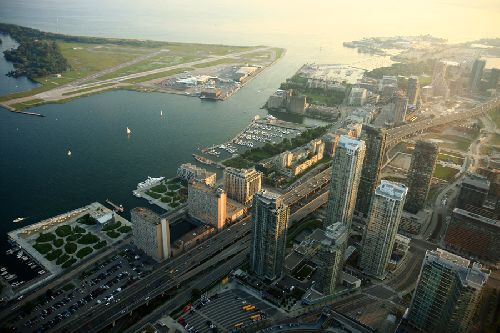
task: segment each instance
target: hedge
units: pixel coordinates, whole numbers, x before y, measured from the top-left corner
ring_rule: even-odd
[[[70,242],[66,244],[65,245],[64,250],[65,248],[66,253],[70,254],[74,253],[77,249],[77,245],[74,243]]]
[[[122,233],[128,233],[133,229],[129,226],[123,226],[119,228],[118,231]]]
[[[33,246],[37,251],[43,255],[44,255],[50,251],[52,250],[52,245],[47,243],[36,243],[38,244],[34,244]]]
[[[73,234],[67,237],[66,240],[69,241],[73,242],[78,240],[82,235],[83,234],[78,233],[74,233],[76,234]]]
[[[99,242],[93,246],[93,249],[97,250],[100,249],[106,245],[108,243],[104,240],[103,240]]]
[[[65,237],[73,233],[71,227],[72,226],[67,225],[63,225],[56,228],[55,233],[60,237]]]
[[[83,234],[87,231],[85,229],[79,226],[75,226],[73,230],[75,234],[76,233],[79,234]]]
[[[81,249],[76,253],[76,257],[81,259],[82,258],[92,253],[93,251],[94,250],[90,247],[85,247]]]
[[[58,238],[54,240],[53,243],[55,247],[59,248],[64,244],[64,240],[60,238]]]
[[[116,238],[120,236],[120,233],[117,232],[113,230],[112,231],[108,231],[107,234],[108,237],[112,238]]]
[[[60,257],[63,253],[64,252],[60,249],[56,249],[46,255],[45,257],[50,261],[52,261]]]
[[[37,243],[49,242],[55,240],[56,238],[56,237],[53,233],[49,233],[45,234],[44,233],[40,233],[39,237],[36,240]]]
[[[71,257],[66,253],[62,255],[56,260],[56,264],[60,265],[68,260]]]
[[[61,267],[63,268],[67,268],[71,266],[78,261],[76,260],[78,259],[73,258],[71,259],[70,259],[64,263]]]
[[[95,235],[91,233],[88,233],[84,235],[76,242],[79,244],[92,244],[96,243],[101,239]]]

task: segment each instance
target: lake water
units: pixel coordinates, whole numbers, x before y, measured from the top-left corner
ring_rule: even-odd
[[[131,194],[137,183],[149,176],[173,176],[180,163],[193,161],[191,155],[197,147],[223,142],[242,130],[255,115],[265,115],[267,111],[259,109],[279,85],[305,62],[346,63],[369,69],[390,63],[389,59],[360,54],[341,46],[342,42],[366,35],[416,33],[407,26],[386,28],[383,14],[364,22],[366,29],[360,29],[360,16],[352,14],[352,4],[344,4],[329,15],[325,9],[313,5],[330,2],[312,1],[310,12],[303,12],[285,4],[270,4],[261,1],[236,4],[228,1],[203,2],[159,1],[129,2],[125,6],[119,0],[106,1],[19,0],[1,2],[0,21],[29,26],[43,30],[70,34],[229,44],[238,45],[274,45],[288,48],[285,57],[272,67],[266,70],[227,101],[214,103],[188,97],[156,93],[141,93],[126,91],[116,91],[78,99],[65,104],[44,105],[29,110],[45,114],[45,119],[0,111],[0,234],[22,226],[97,201],[103,202],[107,197],[129,209],[147,203]],[[0,95],[33,88],[36,84],[25,78],[13,79],[0,74]],[[7,73],[13,67],[1,57],[0,72]],[[2,36],[2,50],[16,45],[11,39]],[[25,222],[17,224],[10,222],[17,217],[29,217]],[[128,139],[124,131],[127,126],[134,132]],[[0,242],[0,257],[5,251],[5,242]],[[301,117],[300,122],[315,123],[310,119]],[[394,19],[401,20],[404,15],[391,15]],[[72,152],[71,159],[66,155],[69,148]],[[436,22],[431,28],[442,26]],[[165,114],[160,119],[160,108]]]

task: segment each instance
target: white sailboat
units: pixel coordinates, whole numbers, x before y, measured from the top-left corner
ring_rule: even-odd
[[[130,135],[132,132],[128,127],[126,129],[127,135]]]

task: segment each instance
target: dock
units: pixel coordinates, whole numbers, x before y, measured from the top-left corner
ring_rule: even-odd
[[[115,211],[122,212],[124,211],[124,209],[122,205],[117,205],[113,203],[113,202],[108,199],[107,198],[105,202],[114,208]]]

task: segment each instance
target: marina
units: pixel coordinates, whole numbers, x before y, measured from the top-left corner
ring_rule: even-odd
[[[280,142],[285,138],[290,139],[299,135],[307,128],[300,125],[279,120],[271,115],[267,115],[264,119],[260,119],[257,115],[252,122],[247,127],[228,142],[211,146],[206,148],[200,149],[201,153],[218,158],[222,157],[223,159],[235,156],[242,153],[247,150],[267,144],[274,144]],[[208,158],[193,153],[193,157],[200,162],[209,165],[218,163]]]

